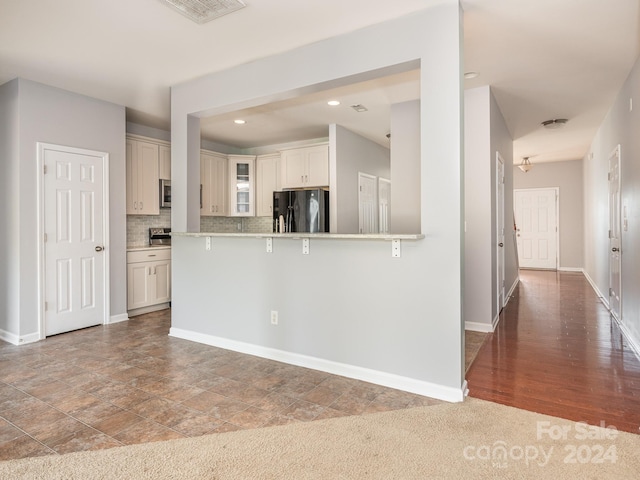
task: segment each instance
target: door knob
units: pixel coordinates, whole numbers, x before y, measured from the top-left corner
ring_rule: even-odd
[[[503,247],[504,245],[501,241],[498,245],[499,247]]]
[[[96,246],[95,249],[96,252],[100,252],[104,250],[104,247],[102,246]]]
[[[616,247],[614,247],[610,250],[612,250],[612,252],[617,252],[620,250]]]

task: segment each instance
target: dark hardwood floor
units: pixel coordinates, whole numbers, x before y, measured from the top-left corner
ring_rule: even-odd
[[[485,341],[467,374],[470,396],[545,414],[596,425],[605,424],[627,432],[640,433],[640,360],[631,348],[614,320],[581,273],[523,270],[520,274],[520,282],[507,306],[503,309],[498,327]]]

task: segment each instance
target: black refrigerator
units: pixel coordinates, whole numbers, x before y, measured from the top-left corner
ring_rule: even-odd
[[[329,232],[329,191],[321,189],[309,189],[307,190],[300,190],[277,192],[273,192],[273,233],[281,233],[310,232],[308,233]]]

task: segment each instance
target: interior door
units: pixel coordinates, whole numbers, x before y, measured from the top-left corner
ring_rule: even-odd
[[[378,178],[378,196],[379,218],[379,233],[384,234],[390,233],[390,213],[391,191],[391,181],[384,178]]]
[[[47,336],[104,323],[108,313],[106,302],[106,280],[105,223],[106,213],[105,190],[105,173],[107,154],[51,145],[40,144],[39,151],[44,173],[43,188],[43,201],[44,254],[43,258],[44,296],[44,331]]]
[[[519,264],[521,268],[544,269],[557,269],[557,249],[558,239],[557,216],[557,206],[558,188],[549,188],[547,189],[519,189],[514,191],[515,218],[517,234],[517,244]]]
[[[358,176],[359,190],[359,233],[363,234],[378,233],[377,218],[377,206],[376,183],[376,177],[360,172]]]
[[[609,307],[612,314],[618,319],[620,319],[621,307],[621,244],[620,187],[620,148],[619,144],[609,158],[609,248],[609,268],[610,272],[609,291]]]
[[[505,303],[505,280],[504,255],[505,247],[504,194],[504,162],[499,152],[496,152],[496,238],[497,242],[496,249],[497,290],[498,312],[501,310]]]

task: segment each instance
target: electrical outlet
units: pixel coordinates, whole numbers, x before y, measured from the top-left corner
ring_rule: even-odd
[[[206,237],[205,244],[205,249],[208,251],[212,250],[211,249],[211,237]]]
[[[278,311],[271,311],[271,324],[274,325],[278,325]]]

